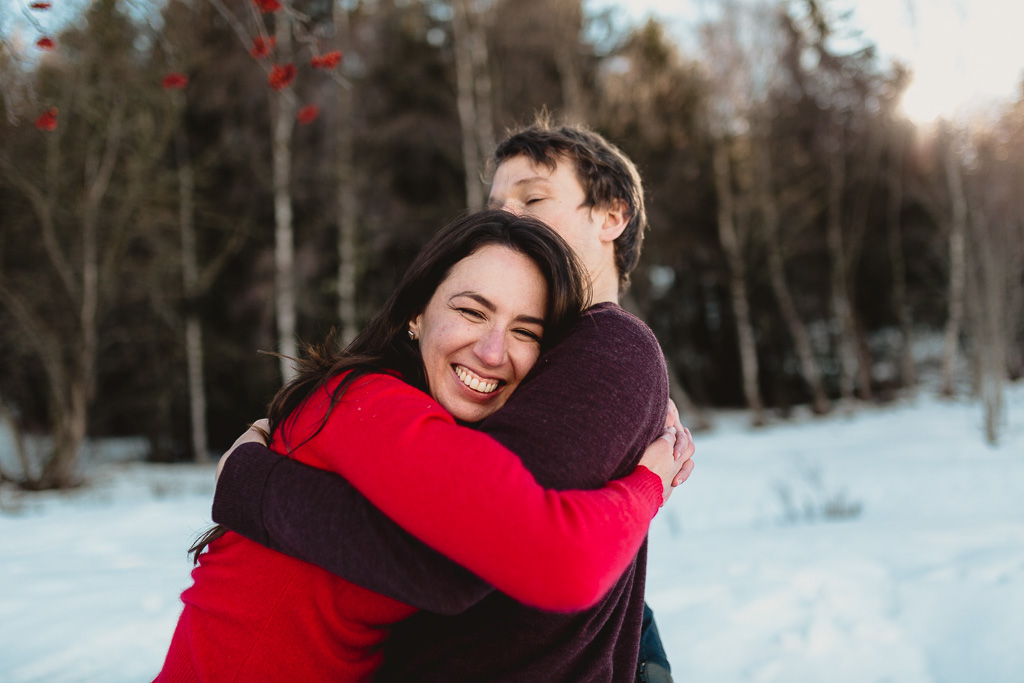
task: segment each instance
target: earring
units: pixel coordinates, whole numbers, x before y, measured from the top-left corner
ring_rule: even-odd
[[[410,340],[415,341],[417,338],[416,333],[411,329],[408,330],[408,335]]]

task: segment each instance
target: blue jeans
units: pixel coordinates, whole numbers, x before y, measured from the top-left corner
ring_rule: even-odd
[[[637,680],[642,683],[668,683],[672,682],[670,665],[655,622],[653,612],[645,601],[644,608],[641,638],[638,661]]]

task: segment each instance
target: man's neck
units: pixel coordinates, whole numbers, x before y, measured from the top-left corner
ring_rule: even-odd
[[[606,302],[617,304],[619,303],[618,273],[613,263],[598,269],[592,269],[590,273],[592,278],[592,297],[591,301],[593,305]]]
[[[591,301],[591,305],[596,305],[602,303],[612,303],[618,305],[619,303],[618,291],[617,287],[613,291],[600,294],[595,288]]]

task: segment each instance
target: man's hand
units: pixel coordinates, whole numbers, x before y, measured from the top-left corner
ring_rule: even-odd
[[[228,458],[236,448],[245,443],[259,443],[265,446],[268,445],[270,434],[270,426],[269,421],[265,418],[256,421],[251,425],[247,431],[243,433],[221,457],[216,470],[216,478],[218,479]]]
[[[692,456],[695,452],[695,446],[690,431],[681,424],[679,413],[674,401],[669,399],[665,427],[675,429],[675,440],[673,454],[676,460],[682,465],[671,483],[672,487],[679,486],[687,480],[694,467]]]
[[[646,450],[639,463],[661,477],[663,485],[663,503],[667,502],[674,488],[687,479],[694,466],[691,458],[695,450],[689,431],[685,429],[678,433],[675,428],[666,426],[660,437],[656,439]]]

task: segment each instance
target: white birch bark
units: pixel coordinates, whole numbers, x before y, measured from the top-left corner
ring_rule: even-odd
[[[457,105],[462,135],[462,152],[465,171],[466,199],[467,207],[471,210],[482,208],[484,204],[484,193],[480,175],[480,159],[478,114],[475,99],[475,92],[471,27],[471,11],[468,0],[452,0],[453,10],[453,36],[457,91]]]
[[[954,376],[964,312],[964,297],[966,278],[966,261],[965,244],[967,224],[967,203],[962,178],[952,145],[951,139],[944,149],[944,163],[951,207],[949,242],[949,265],[950,269],[947,305],[947,319],[945,327],[941,372],[941,382],[940,393],[944,396],[954,396]]]
[[[184,326],[187,384],[191,433],[191,445],[194,461],[198,463],[209,463],[206,418],[206,399],[203,362],[202,325],[197,308],[200,286],[196,233],[194,219],[194,174],[183,126],[180,121],[175,136],[175,149],[178,169],[179,199],[179,220],[183,290],[186,307],[184,315]],[[176,102],[176,110],[181,112],[182,103]]]
[[[833,127],[835,143],[830,156],[830,170],[826,226],[828,247],[831,264],[831,300],[836,331],[835,335],[839,369],[839,381],[840,395],[847,410],[851,409],[854,392],[854,370],[857,356],[854,344],[850,299],[847,290],[847,267],[843,244],[842,225],[842,197],[846,179],[843,134],[841,127],[837,123]]]
[[[80,209],[81,223],[81,256],[77,294],[74,300],[77,310],[78,340],[69,365],[64,365],[60,351],[46,355],[43,360],[55,391],[51,397],[54,440],[52,451],[44,466],[37,484],[39,488],[64,488],[76,484],[78,479],[77,467],[80,448],[87,431],[89,406],[94,394],[98,341],[98,314],[100,290],[99,226],[101,202],[106,195],[117,160],[123,128],[124,104],[120,103],[114,107],[100,149],[93,149],[87,158],[85,195]],[[42,337],[42,325],[36,325],[37,334]],[[67,261],[61,258],[54,266]]]
[[[275,297],[278,344],[282,382],[286,383],[296,375],[292,359],[298,356],[296,333],[297,322],[296,299],[296,282],[294,258],[294,237],[291,183],[291,146],[295,112],[295,103],[288,93],[282,91],[272,93],[272,163],[275,224]],[[291,20],[286,12],[278,12],[275,16],[275,34],[278,50],[283,62],[290,61],[292,54]]]
[[[579,1],[562,1],[557,4],[557,16],[560,32],[566,38],[557,44],[554,58],[560,78],[565,118],[571,123],[586,123],[586,115],[585,96],[578,67],[576,52],[579,45],[578,34],[582,10]]]
[[[338,312],[342,343],[346,346],[354,339],[358,331],[356,300],[357,256],[357,230],[358,210],[355,184],[353,122],[353,90],[337,86],[335,101],[337,116],[336,140],[337,148],[335,163],[337,180],[338,262],[337,286]],[[344,46],[351,43],[348,11],[341,0],[336,0],[334,4],[334,21],[339,39]]]
[[[497,142],[494,124],[493,85],[491,77],[489,53],[487,47],[487,29],[491,21],[493,6],[475,14],[474,21],[470,24],[472,39],[471,45],[474,80],[474,91],[476,110],[478,145],[481,155],[481,164],[487,159],[496,146]]]
[[[760,144],[755,142],[758,167],[758,193],[767,251],[770,283],[785,323],[793,340],[802,375],[812,393],[812,410],[817,414],[825,414],[831,409],[824,386],[820,369],[815,357],[810,337],[797,311],[785,273],[785,262],[779,228],[779,210],[772,186],[772,163],[767,150],[767,142],[762,136]]]
[[[893,156],[889,166],[888,181],[889,196],[887,209],[888,251],[892,276],[892,304],[897,317],[900,335],[899,363],[902,386],[913,393],[917,380],[912,350],[912,336],[909,306],[907,302],[906,287],[906,268],[903,247],[902,215],[903,193],[903,172],[905,148],[907,143],[906,137],[895,124],[891,139],[891,148]]]
[[[752,423],[756,426],[764,424],[763,404],[758,385],[758,364],[755,338],[746,288],[746,273],[735,222],[735,207],[729,151],[725,142],[717,138],[713,143],[713,167],[717,201],[717,222],[720,241],[726,256],[730,274],[730,293],[737,330],[744,395],[752,416]]]

